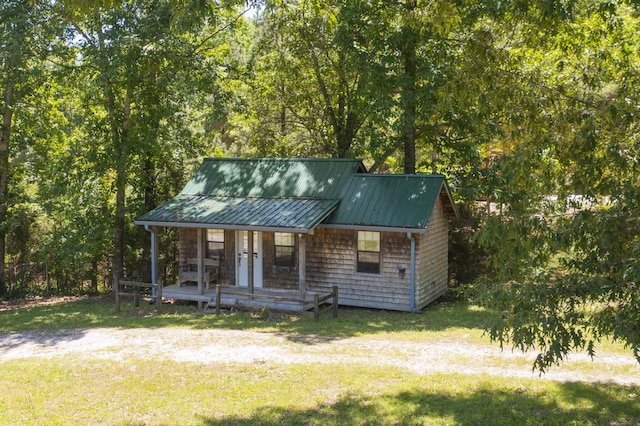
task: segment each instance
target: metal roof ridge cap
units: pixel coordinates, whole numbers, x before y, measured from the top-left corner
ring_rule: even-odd
[[[213,198],[241,198],[266,199],[299,200],[307,200],[330,201],[340,201],[341,198],[320,197],[298,196],[260,196],[227,194],[223,195],[206,194],[194,193],[180,193],[176,196],[200,197]]]
[[[281,157],[276,158],[268,157],[256,157],[252,158],[236,157],[205,157],[202,161],[264,161],[287,162],[316,162],[314,161],[323,162],[344,162],[361,163],[362,160],[351,159],[341,158],[320,158],[298,157],[289,158]]]
[[[435,178],[447,180],[445,176],[441,174],[394,174],[374,173],[370,173],[353,173],[351,177],[359,177],[363,178],[368,177],[397,177],[418,178]]]

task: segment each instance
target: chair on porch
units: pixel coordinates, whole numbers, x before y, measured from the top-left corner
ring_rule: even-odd
[[[218,258],[204,258],[203,261],[204,266],[203,283],[206,289],[210,289],[210,284],[218,284],[220,263]],[[181,264],[179,270],[179,286],[187,282],[198,282],[198,258],[188,258],[186,262]]]

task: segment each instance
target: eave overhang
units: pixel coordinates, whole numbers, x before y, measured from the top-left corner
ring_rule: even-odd
[[[364,231],[389,232],[409,233],[416,234],[423,234],[427,232],[426,228],[395,227],[389,226],[362,225],[354,224],[323,224],[318,225],[318,228],[338,229],[342,229]]]

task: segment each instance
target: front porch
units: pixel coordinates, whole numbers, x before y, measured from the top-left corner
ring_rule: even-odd
[[[212,307],[216,304],[216,296],[219,288],[220,294],[220,305],[225,306],[241,306],[257,308],[267,308],[281,310],[296,311],[308,311],[314,309],[314,300],[316,295],[323,296],[317,293],[305,292],[304,297],[298,292],[276,290],[254,289],[252,294],[249,288],[245,287],[228,286],[222,285],[202,290],[202,294],[198,290],[198,286],[186,284],[180,285],[163,286],[163,297],[170,299],[193,301],[200,302],[206,304],[203,308]]]
[[[177,284],[166,286],[130,281],[122,281],[116,290],[116,305],[119,312],[120,296],[132,296],[138,301],[140,296],[140,288],[155,288],[159,297],[156,302],[160,311],[161,299],[171,299],[198,302],[199,309],[213,309],[219,314],[221,306],[228,307],[266,308],[284,311],[299,312],[305,314],[313,314],[317,320],[320,314],[332,310],[334,319],[337,317],[338,297],[338,287],[334,285],[332,293],[322,294],[315,292],[305,292],[303,296],[298,292],[277,290],[253,289],[242,287],[217,285],[210,289],[199,289],[199,285],[181,285]],[[133,287],[133,291],[125,292],[123,286]],[[326,304],[330,306],[322,306]]]
[[[266,308],[284,311],[300,312],[306,314],[313,314],[317,321],[320,314],[331,310],[334,318],[337,318],[338,298],[338,287],[334,285],[332,293],[324,294],[313,292],[305,292],[303,296],[298,292],[275,290],[253,289],[253,291],[245,287],[226,286],[218,285],[213,289],[205,289],[199,293],[197,285],[175,285],[164,287],[163,297],[171,299],[195,301],[206,310],[211,308],[215,309],[216,313],[220,313],[221,306],[235,307]],[[322,306],[328,302],[329,306]]]

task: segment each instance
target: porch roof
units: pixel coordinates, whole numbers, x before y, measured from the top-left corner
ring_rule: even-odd
[[[265,231],[283,231],[307,233],[314,228],[336,209],[340,195],[352,175],[366,171],[361,161],[341,159],[265,159],[209,158],[204,160],[201,166],[179,194],[160,206],[136,219],[133,223],[152,226],[191,227]]]
[[[361,161],[342,159],[298,159],[264,158],[253,159],[237,158],[207,158],[181,192],[183,194],[218,196],[290,198],[311,198],[338,199],[353,174],[367,172]]]
[[[135,220],[136,224],[154,226],[190,227],[266,231],[285,231],[301,233],[307,233],[314,228],[328,216],[337,206],[340,200],[330,199],[298,198],[272,198],[179,194],[159,207],[147,213]]]

